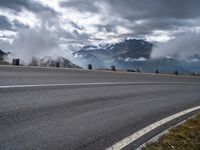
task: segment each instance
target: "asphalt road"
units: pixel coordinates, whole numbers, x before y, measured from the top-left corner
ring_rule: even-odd
[[[119,82],[133,82],[133,84],[93,84],[58,86],[7,88],[0,88],[0,149],[3,150],[61,150],[70,150],[87,149],[91,150],[100,149],[104,149],[135,132],[154,122],[189,108],[200,105],[200,78],[196,77],[174,76],[157,75],[149,74],[125,73],[118,73],[98,71],[88,71],[72,69],[60,69],[17,67],[0,66],[0,86],[25,85],[52,84],[94,83]],[[140,139],[137,144],[142,144],[144,140]],[[154,135],[152,131],[151,136]]]

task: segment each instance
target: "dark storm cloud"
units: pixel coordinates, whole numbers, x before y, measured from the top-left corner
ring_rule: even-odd
[[[2,16],[1,14],[0,19],[0,30],[4,31],[2,30],[16,31],[17,29],[21,29],[28,28],[28,26],[23,24],[16,20],[12,21],[8,20],[10,19],[5,16]]]
[[[116,24],[109,24],[105,25],[94,25],[97,27],[98,31],[101,31],[112,32],[116,33],[117,32],[116,29]]]
[[[189,27],[196,24],[191,22],[191,20],[198,19],[200,18],[200,12],[199,14],[200,6],[200,0],[101,0],[97,1],[93,0],[66,0],[68,1],[61,2],[60,5],[67,8],[73,8],[79,11],[84,12],[88,12],[97,14],[102,13],[97,4],[101,5],[102,2],[108,6],[109,8],[107,16],[101,17],[104,22],[105,18],[109,20],[109,15],[118,18],[122,18],[130,21],[129,24],[125,23],[121,25],[132,30],[136,33],[140,34],[142,30],[142,32],[146,33],[150,33],[154,30],[171,30],[177,27]],[[109,24],[99,25],[98,28],[100,30],[104,30],[112,32],[115,30],[116,22],[109,22]],[[146,21],[136,26],[134,23],[141,20]]]
[[[20,11],[21,11],[21,10],[23,7],[28,8],[30,7],[30,2],[26,0],[1,0],[0,5],[1,8],[9,8],[13,10]]]
[[[0,8],[4,8],[12,10],[17,12],[21,12],[24,9],[26,9],[35,13],[47,12],[52,14],[56,14],[56,12],[52,9],[41,4],[41,3],[31,0],[1,0],[0,3]]]
[[[142,33],[138,31],[140,31],[147,32],[155,30],[173,30],[180,27],[190,27],[196,25],[197,25],[196,22],[191,23],[191,20],[194,20],[199,19],[200,15],[199,11],[200,9],[200,1],[198,0],[189,0],[191,1],[185,0],[126,0],[122,1],[118,0],[107,0],[108,4],[110,4],[112,13],[124,18],[125,18],[133,23],[138,21],[139,20],[144,20],[145,22],[141,24],[137,25],[134,26],[133,30],[139,34]]]
[[[200,1],[198,0],[149,0],[108,0],[107,2],[111,5],[114,12],[119,14],[130,19],[136,19],[155,18],[162,18],[160,17],[171,18],[183,19],[199,17]]]
[[[143,38],[153,36],[157,36],[157,39],[162,38],[162,36],[167,37],[167,39],[171,39],[175,38],[174,40],[170,41],[166,44],[159,44],[154,50],[151,57],[157,57],[169,55],[176,56],[183,58],[196,54],[200,54],[199,42],[198,41],[200,33],[199,31],[197,32],[192,31],[195,27],[199,28],[200,22],[200,0],[97,0],[99,1],[91,0],[67,0],[59,4],[63,7],[67,9],[72,8],[83,13],[88,12],[95,15],[100,14],[102,23],[93,25],[97,28],[97,32],[110,33],[115,33],[108,36],[112,39],[124,39],[128,37],[139,38]],[[117,27],[122,27],[129,30],[129,33],[120,33]]]
[[[3,16],[0,16],[0,30],[12,30],[12,24],[7,17]]]
[[[17,20],[14,20],[13,23],[13,27],[15,30],[20,29],[26,29],[30,27],[27,25],[25,25]]]
[[[77,29],[82,30],[84,29],[84,27],[79,25],[72,21],[70,23],[73,27]]]
[[[13,50],[16,47],[15,53],[19,53],[21,56],[23,53],[35,55],[34,43],[40,43],[36,48],[41,51],[36,51],[37,55],[50,54],[55,49],[59,50],[60,43],[64,45],[76,44],[81,45],[105,42],[110,42],[130,38],[139,38],[148,39],[145,37],[155,36],[155,31],[160,31],[163,36],[169,36],[173,37],[177,37],[181,39],[175,41],[180,43],[186,40],[179,35],[180,34],[179,30],[184,32],[200,25],[200,0],[62,0],[58,0],[59,6],[55,5],[55,7],[45,1],[41,2],[38,0],[0,0],[0,10],[9,11],[4,16],[0,16],[0,30],[8,30],[15,31],[18,39],[14,39],[14,45],[12,45]],[[34,39],[26,42],[30,44],[28,44],[23,47],[19,47],[24,44],[25,39]],[[34,18],[22,18],[26,13]],[[47,44],[43,45],[37,39],[38,39]],[[19,20],[16,16],[22,17]],[[199,37],[190,35],[190,37]],[[40,52],[46,49],[44,53]],[[184,34],[185,37],[188,34]],[[157,38],[159,38],[159,33]]]
[[[94,12],[92,13],[98,12],[98,7],[93,3],[96,1],[92,0],[85,0],[87,1],[81,0],[71,0],[67,1],[64,1],[60,2],[60,6],[62,7],[71,8],[75,9],[81,12]]]
[[[0,48],[7,49],[11,50],[13,57],[17,57],[21,58],[24,64],[28,64],[32,59],[30,58],[34,57],[55,56],[68,56],[68,53],[63,53],[63,51],[60,47],[60,38],[71,39],[75,39],[75,35],[72,33],[63,29],[59,19],[60,15],[59,12],[55,11],[54,9],[49,7],[38,1],[34,0],[1,0],[0,5],[0,9],[3,8],[2,10],[6,12],[5,16],[0,17],[0,30],[14,30],[17,35],[5,35],[9,33],[5,32],[0,38]],[[34,16],[35,18],[22,18],[27,12],[31,14],[31,16],[26,16],[29,17]],[[13,42],[9,44],[8,40],[12,40]],[[37,22],[34,22],[36,18]],[[28,25],[26,22],[28,19]],[[32,19],[34,21],[31,23]],[[75,22],[74,25],[75,27]]]
[[[51,27],[54,25],[58,26],[57,25],[56,22],[57,22],[59,14],[54,10],[44,5],[38,1],[32,0],[1,0],[0,3],[0,9],[4,7],[4,11],[8,11],[6,10],[12,11],[9,13],[12,13],[16,15],[16,16],[20,14],[20,13],[24,13],[23,10],[25,9],[30,12],[31,12],[36,15],[37,19],[40,19],[41,26],[47,26]],[[10,18],[6,18],[10,16],[2,16],[0,19],[0,29],[3,30],[9,30],[16,31],[18,30],[30,28],[29,25],[23,23],[16,19],[15,19],[11,21]],[[24,18],[24,20],[28,19],[30,18]]]
[[[74,8],[80,11],[89,12],[99,12],[99,10],[96,3],[98,2],[102,2],[106,3],[111,6],[111,11],[115,13],[112,15],[118,14],[123,17],[125,17],[132,20],[133,19],[159,18],[163,17],[168,18],[173,18],[182,19],[195,18],[200,16],[199,12],[200,8],[200,1],[198,0],[101,0],[97,1],[93,0],[66,0],[68,1],[63,1],[59,4],[63,7],[72,8]]]
[[[57,22],[54,20],[58,19],[59,14],[54,10],[44,5],[38,1],[32,0],[1,0],[0,3],[0,10],[2,7],[3,11],[7,11],[9,12],[8,14],[13,14],[17,16],[24,13],[23,10],[28,10],[26,11],[31,12],[35,15],[36,15],[37,19],[40,19],[42,27],[46,25],[51,26]],[[13,30],[17,31],[17,30],[29,28],[29,25],[23,23],[16,19],[10,19],[8,15],[5,16],[1,16],[0,19],[0,29],[3,30]],[[28,19],[32,19],[30,18],[24,18],[24,20]]]

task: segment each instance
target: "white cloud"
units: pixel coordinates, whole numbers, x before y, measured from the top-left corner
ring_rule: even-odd
[[[60,46],[57,37],[50,33],[48,30],[42,29],[35,30],[31,29],[27,29],[20,32],[14,40],[11,46],[12,50],[12,54],[9,58],[10,60],[13,58],[19,58],[21,59],[23,64],[29,64],[32,60],[33,57],[42,58],[45,56],[49,56],[53,57],[64,56],[68,58],[70,57],[70,53],[66,53]]]
[[[0,15],[5,16],[8,18],[12,25],[12,31],[1,31],[0,34],[0,48],[6,46],[1,41],[8,42],[8,47],[12,47],[13,52],[18,53],[23,56],[21,52],[36,56],[48,55],[53,54],[55,48],[55,54],[63,55],[63,50],[71,51],[83,45],[105,43],[115,43],[126,38],[142,38],[151,42],[168,43],[173,47],[169,48],[173,49],[174,53],[169,50],[164,51],[161,49],[170,49],[166,46],[161,46],[161,43],[153,52],[151,57],[155,57],[168,54],[181,56],[182,50],[178,51],[174,48],[176,44],[170,44],[174,42],[182,43],[178,40],[182,37],[187,36],[188,31],[192,30],[193,32],[200,33],[199,22],[199,2],[192,1],[182,1],[182,8],[176,9],[179,4],[177,1],[155,0],[150,0],[151,6],[146,4],[148,0],[142,0],[138,1],[134,0],[128,0],[124,1],[120,0],[102,0],[98,1],[90,0],[40,0],[14,1],[11,3],[10,1],[2,0],[0,7]],[[41,45],[36,49],[38,50],[32,49],[34,41],[36,37],[47,44]],[[187,39],[189,44],[194,42],[190,39]],[[29,41],[33,37],[33,44]],[[18,22],[21,26],[21,28],[16,25]],[[17,46],[16,42],[24,47]],[[50,45],[55,42],[56,48],[52,45]],[[25,46],[24,42],[28,43]],[[186,54],[185,50],[183,53]]]
[[[147,59],[143,57],[137,58],[139,59],[135,59],[128,57],[124,59],[124,61],[129,62],[143,62],[147,60]],[[122,60],[123,60],[123,59],[122,58]]]
[[[17,21],[32,28],[33,28],[38,25],[39,25],[39,22],[35,14],[25,9],[24,9],[20,12],[14,12],[9,10],[1,9],[0,10],[0,15],[6,16],[11,22]]]
[[[157,58],[170,56],[171,57],[175,57],[179,59],[187,59],[194,56],[195,55],[200,55],[200,43],[199,41],[200,37],[200,33],[199,33],[188,31],[189,32],[185,32],[185,33],[178,36],[174,39],[171,40],[166,43],[156,44],[158,45],[154,47],[151,57],[153,58]]]
[[[155,30],[151,35],[147,35],[146,38],[147,41],[154,42],[164,43],[169,41],[175,38],[175,35],[174,37],[172,30],[171,32],[167,31],[159,30]]]

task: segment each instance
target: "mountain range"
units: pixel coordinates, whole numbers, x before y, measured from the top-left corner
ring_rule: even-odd
[[[154,45],[146,41],[139,39],[128,39],[130,40],[125,40],[118,43],[110,44],[90,45],[84,46],[75,52],[73,53],[75,62],[72,62],[67,59],[63,57],[59,57],[55,58],[47,56],[41,59],[37,58],[33,58],[29,65],[34,66],[48,66],[55,67],[58,62],[60,67],[71,68],[87,68],[87,64],[92,64],[94,69],[104,69],[109,68],[114,65],[116,69],[123,70],[130,70],[135,71],[139,69],[144,72],[154,72],[158,70],[163,73],[171,73],[177,70],[181,73],[185,73],[200,72],[200,55],[195,55],[188,59],[190,60],[180,60],[176,58],[169,57],[154,59],[151,58],[151,53]],[[6,53],[0,50],[0,64],[9,64],[3,58],[11,53]]]
[[[107,67],[111,65],[121,65],[118,63],[122,60],[124,60],[125,63],[127,59],[128,60],[138,60],[149,59],[151,54],[152,47],[153,45],[149,43],[142,40],[139,40],[133,39],[131,40],[126,40],[123,42],[112,44],[105,44],[96,46],[92,45],[82,47],[80,50],[74,53],[74,56],[78,58],[82,59],[82,61],[93,64],[95,67],[96,68],[103,67]]]
[[[126,69],[137,70],[138,68],[143,71],[146,72],[154,72],[158,69],[160,72],[167,73],[173,72],[177,70],[182,73],[200,72],[200,58],[199,56],[195,56],[189,60],[188,61],[184,60],[179,60],[175,58],[170,57],[154,59],[151,59],[151,53],[154,45],[150,43],[140,39],[130,39],[118,43],[112,44],[90,45],[82,47],[81,49],[74,53],[74,55],[77,59],[81,59],[82,61],[79,65],[85,68],[87,64],[91,64],[96,68],[108,68],[113,65],[117,66],[116,67],[116,68],[125,70]]]

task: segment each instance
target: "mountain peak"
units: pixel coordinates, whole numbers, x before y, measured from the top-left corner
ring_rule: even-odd
[[[127,39],[121,42],[110,44],[102,44],[95,46],[97,45],[90,45],[82,47],[79,51],[78,51],[73,54],[77,57],[79,57],[87,63],[90,63],[96,65],[97,67],[101,67],[105,65],[109,65],[114,64],[119,61],[118,60],[118,59],[123,60],[141,60],[141,58],[143,58],[142,60],[146,60],[150,58],[151,51],[153,46],[152,44],[147,42],[143,40],[137,39]]]
[[[1,57],[7,54],[8,53],[6,53],[0,49],[0,57]]]

